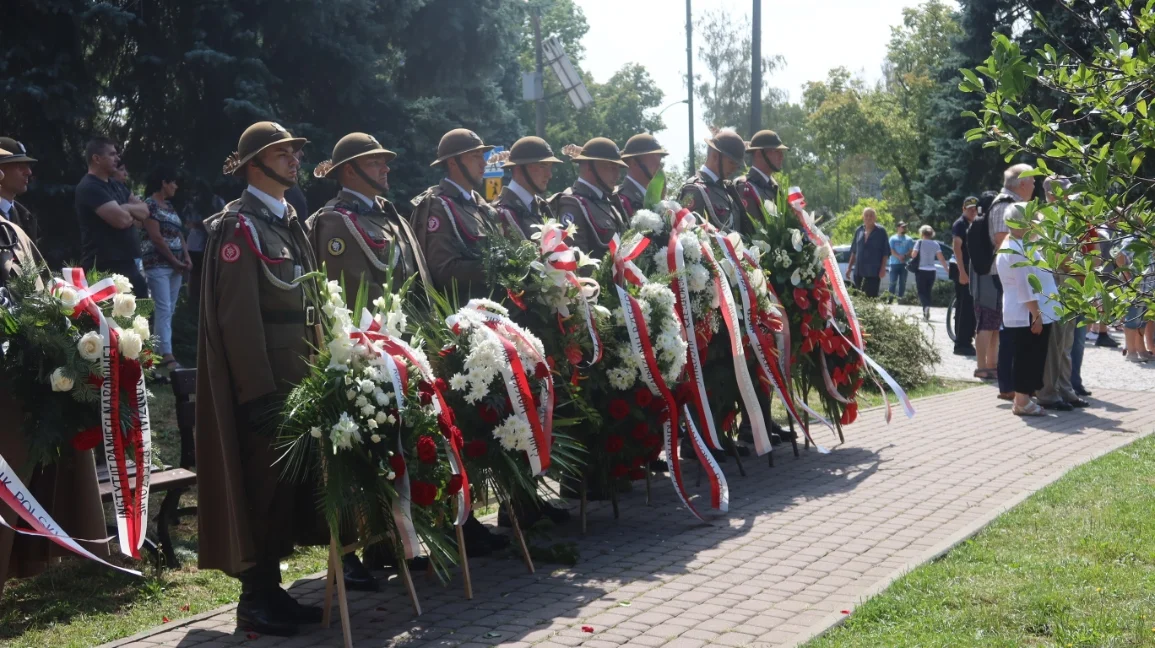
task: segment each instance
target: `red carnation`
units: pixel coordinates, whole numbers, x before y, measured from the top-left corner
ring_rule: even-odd
[[[474,440],[465,444],[465,453],[468,458],[479,458],[484,456],[487,452],[487,445],[485,441],[481,440]]]
[[[450,477],[446,487],[446,493],[450,496],[456,495],[461,490],[463,483],[462,475],[456,474]]]
[[[607,453],[616,453],[622,450],[624,446],[624,439],[619,435],[609,435],[605,442],[605,449]]]
[[[628,468],[623,464],[615,464],[611,470],[611,475],[616,478],[625,477],[628,473]]]
[[[631,432],[631,437],[639,442],[643,442],[649,435],[649,425],[644,422],[635,425]]]
[[[389,457],[389,462],[391,470],[395,473],[395,478],[399,479],[403,477],[406,471],[406,466],[403,456],[395,454]]]
[[[628,476],[631,481],[636,481],[640,480],[645,479],[646,473],[644,469],[639,468],[635,468],[628,471]]]
[[[449,428],[449,432],[448,436],[454,448],[459,451],[463,448],[464,444],[463,434],[460,428],[452,424]]]
[[[801,309],[810,309],[810,302],[807,289],[801,288],[795,288],[793,291],[793,296],[796,303]]]
[[[98,426],[94,426],[86,429],[74,436],[71,441],[71,444],[76,451],[82,452],[96,448],[103,438],[103,434],[102,429]]]
[[[495,425],[499,419],[499,414],[497,410],[487,403],[483,403],[479,408],[479,414],[484,423],[491,425]]]
[[[411,500],[420,506],[427,507],[433,504],[436,499],[437,493],[437,487],[429,483],[415,480],[411,484]]]
[[[432,437],[424,435],[418,439],[417,446],[417,452],[419,460],[424,463],[431,464],[437,462],[437,449],[436,444]]]
[[[641,408],[644,408],[649,406],[653,400],[653,396],[651,392],[648,388],[640,388],[635,391],[634,396],[634,400],[636,405]]]
[[[438,392],[443,392],[448,389],[448,385],[446,381],[442,378],[437,378],[434,382],[434,386]]]
[[[609,412],[612,418],[619,420],[626,418],[629,414],[630,408],[627,402],[622,399],[612,399],[609,404]]]
[[[421,381],[418,386],[419,397],[420,401],[423,405],[427,405],[432,402],[433,386],[429,382]]]

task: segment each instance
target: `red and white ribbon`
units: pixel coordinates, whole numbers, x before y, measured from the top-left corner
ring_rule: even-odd
[[[595,279],[578,276],[578,251],[565,243],[565,229],[555,221],[547,221],[541,228],[539,247],[540,255],[546,260],[541,264],[535,263],[530,265],[537,267],[558,287],[573,286],[577,291],[577,298],[583,319],[592,344],[592,358],[585,366],[591,366],[601,360],[603,355],[603,348],[593,316],[591,302],[596,302],[600,292],[600,287]],[[559,317],[567,320],[570,316],[569,309],[565,304],[556,309]]]
[[[394,488],[396,492],[391,511],[406,560],[412,559],[418,555],[420,545],[412,515],[412,504],[409,471],[404,459],[404,451],[400,435],[399,434],[397,449],[404,470],[403,474],[394,476]]]
[[[527,420],[532,432],[532,443],[526,452],[533,476],[542,475],[550,466],[550,452],[552,444],[552,424],[555,396],[552,376],[546,359],[535,347],[527,333],[504,314],[490,309],[486,300],[472,299],[454,315],[446,318],[446,325],[456,332],[460,332],[463,328],[476,326],[501,346],[506,360],[499,367],[514,414]],[[534,364],[534,373],[545,375],[542,379],[543,385],[539,393],[540,406],[533,412],[533,397],[527,373],[521,359],[522,350]]]
[[[136,371],[134,384],[129,387],[129,430],[121,429],[121,369],[124,362],[119,353],[119,330],[115,322],[106,319],[98,304],[115,296],[117,292],[113,279],[107,278],[90,287],[81,268],[63,268],[63,279],[55,279],[55,289],[67,287],[78,293],[79,299],[72,313],[73,319],[85,312],[97,322],[102,341],[101,370],[102,378],[100,404],[105,456],[110,470],[114,509],[118,532],[118,543],[123,554],[139,560],[148,518],[151,457],[151,433],[143,372]],[[132,443],[136,467],[135,484],[129,477],[126,453],[128,443]]]
[[[30,526],[32,530],[16,529],[0,516],[0,524],[20,534],[46,538],[65,549],[114,569],[137,576],[142,575],[139,571],[128,569],[111,564],[90,552],[62,530],[60,526],[43,507],[19,478],[9,463],[0,455],[0,501],[7,505]],[[86,542],[105,543],[112,539],[110,538],[99,540],[82,540]]]
[[[724,474],[717,463],[714,457],[704,443],[702,436],[694,425],[693,420],[690,414],[688,405],[683,405],[686,423],[689,428],[689,434],[696,455],[700,463],[707,467],[706,472],[711,486],[711,507],[722,512],[728,512],[729,498],[728,484]]]
[[[398,366],[397,359],[401,358],[417,369],[423,380],[430,385],[432,393],[432,404],[443,438],[447,440],[446,446],[453,474],[462,476],[462,487],[456,496],[457,500],[455,526],[462,526],[469,516],[471,502],[469,481],[461,460],[460,451],[453,442],[454,415],[437,383],[436,378],[429,364],[403,339],[383,333],[380,324],[367,309],[363,309],[359,327],[350,332],[350,337],[381,355],[389,369],[397,400],[397,408],[400,417],[405,405],[405,392],[407,388],[408,372],[406,368]],[[402,536],[403,546],[406,541],[405,535],[416,538],[415,529],[403,527],[402,523],[412,525],[412,519],[409,513],[409,491],[408,470],[403,479],[394,483],[405,507],[405,515],[400,520],[395,510],[394,517]]]

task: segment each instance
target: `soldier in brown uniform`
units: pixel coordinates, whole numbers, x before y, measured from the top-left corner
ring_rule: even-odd
[[[196,427],[199,505],[199,568],[220,570],[241,580],[242,592],[237,611],[238,628],[285,637],[296,633],[299,624],[320,622],[321,609],[298,604],[280,585],[280,564],[307,531],[315,530],[315,485],[283,480],[275,436],[276,418],[284,398],[308,372],[307,358],[314,340],[315,308],[309,305],[300,278],[316,266],[298,214],[284,200],[285,191],[295,184],[299,165],[296,153],[306,142],[273,122],[259,122],[244,130],[235,153],[226,161],[224,173],[246,179],[249,185],[240,198],[206,221],[208,236],[205,253],[198,341]]]
[[[0,148],[9,152],[0,157],[0,168],[3,172],[3,179],[0,179],[0,217],[16,223],[35,244],[39,239],[39,227],[35,216],[23,205],[15,199],[26,192],[33,174],[31,165],[38,160],[29,156],[23,144],[12,138],[0,136]]]
[[[450,296],[455,291],[462,306],[468,299],[489,296],[489,287],[485,285],[481,251],[486,223],[495,223],[493,210],[477,191],[481,184],[485,166],[485,153],[494,147],[485,144],[477,134],[467,129],[454,129],[441,138],[437,151],[438,158],[430,165],[443,168],[445,176],[439,184],[430,188],[412,200],[413,210],[410,222],[428,262],[432,287]]]
[[[772,175],[782,170],[785,154],[788,148],[774,131],[764,129],[753,136],[747,148],[752,157],[750,173],[746,176],[739,178],[734,182],[747,216],[757,220],[761,219],[761,205],[765,200],[777,204],[779,188]],[[752,229],[752,225],[745,225],[741,231],[745,232]]]
[[[607,138],[598,137],[588,141],[572,159],[579,167],[579,177],[573,186],[551,198],[551,205],[564,225],[577,224],[577,232],[574,237],[574,244],[593,258],[600,258],[605,255],[614,235],[624,232],[628,227],[628,222],[619,210],[612,194],[622,169],[627,166],[622,160],[620,150],[614,142]]]
[[[667,151],[661,146],[653,135],[646,133],[630,137],[621,153],[621,159],[627,164],[628,170],[624,181],[616,189],[614,194],[628,223],[637,210],[644,207],[645,197],[649,185],[662,164],[662,158],[668,155]]]
[[[530,136],[521,138],[511,147],[508,160],[503,164],[503,168],[512,169],[512,180],[494,203],[503,228],[510,233],[519,232],[526,240],[539,231],[532,225],[540,225],[548,218],[554,218],[548,202],[542,197],[552,176],[552,165],[562,161],[555,157],[549,144],[541,138]]]
[[[306,228],[318,264],[324,264],[329,279],[346,281],[346,299],[351,309],[361,282],[366,282],[369,304],[382,295],[387,273],[392,269],[392,290],[398,290],[414,274],[425,284],[431,280],[419,243],[407,220],[401,217],[393,204],[383,197],[388,191],[389,162],[397,155],[386,149],[372,136],[362,133],[352,133],[343,138],[335,145],[331,160],[324,162],[314,170],[315,177],[335,178],[342,186],[336,197],[308,219]]]
[[[93,450],[66,454],[50,465],[30,465],[22,422],[25,405],[4,386],[4,379],[0,376],[0,454],[13,468],[32,494],[63,529],[74,538],[98,538],[106,535],[104,512],[99,492]],[[68,553],[46,539],[18,535],[8,528],[0,527],[0,595],[8,578],[31,577],[41,572],[55,559]],[[0,216],[0,306],[7,306],[13,297],[6,288],[9,278],[22,269],[42,264],[43,260],[35,244],[17,223]],[[16,514],[6,507],[0,507],[0,514],[9,525],[19,528],[23,525]],[[99,557],[108,557],[107,544],[81,542],[86,548]],[[0,157],[22,155],[0,147]],[[0,182],[5,178],[7,168],[0,166]]]
[[[723,231],[740,231],[743,235],[750,232],[739,229],[743,222],[741,202],[733,185],[729,179],[745,165],[746,142],[731,129],[722,129],[707,141],[708,149],[706,162],[683,186],[679,193],[679,201],[687,208],[707,218],[711,224]]]

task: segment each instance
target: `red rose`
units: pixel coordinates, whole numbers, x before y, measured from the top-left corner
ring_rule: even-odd
[[[801,288],[795,288],[793,291],[793,296],[796,303],[801,309],[810,309],[810,302],[807,289]]]
[[[420,402],[424,405],[428,405],[432,402],[433,386],[429,383],[425,381],[421,381],[418,386],[419,398]]]
[[[420,461],[427,464],[431,464],[437,462],[437,447],[433,438],[424,434],[418,439],[417,446],[417,454]]]
[[[103,434],[102,429],[98,426],[94,426],[86,429],[74,436],[71,441],[71,444],[76,451],[82,452],[96,448],[103,438]]]
[[[498,411],[487,403],[483,403],[479,408],[479,414],[484,423],[491,425],[495,425],[499,419],[499,415]]]
[[[646,475],[646,471],[640,468],[636,468],[628,471],[628,476],[631,481],[636,481],[645,479]]]
[[[403,477],[406,471],[406,466],[403,456],[395,454],[389,457],[389,462],[391,470],[395,473],[395,478],[399,479]]]
[[[616,478],[625,477],[628,473],[628,468],[623,464],[615,464],[611,470],[611,475]]]
[[[631,432],[631,437],[639,442],[643,442],[649,435],[649,425],[644,422],[635,425]]]
[[[437,486],[426,482],[414,480],[411,484],[411,500],[420,506],[427,507],[433,504],[436,499],[437,493]]]
[[[487,445],[485,441],[481,440],[474,440],[465,444],[465,453],[468,458],[479,458],[485,456],[487,452]]]
[[[634,396],[634,400],[636,405],[641,408],[648,407],[653,400],[653,396],[651,392],[648,388],[644,387],[636,390]]]
[[[462,475],[456,474],[450,477],[446,487],[446,493],[450,496],[456,495],[461,490],[463,483]]]
[[[446,381],[442,378],[437,378],[434,382],[434,386],[437,391],[442,392],[446,391],[448,389],[448,385]]]
[[[627,402],[622,399],[612,399],[609,404],[609,412],[612,418],[619,420],[626,418],[629,414],[630,408]]]
[[[605,449],[607,453],[616,453],[622,450],[624,446],[624,439],[619,435],[611,435],[607,437],[605,444]]]

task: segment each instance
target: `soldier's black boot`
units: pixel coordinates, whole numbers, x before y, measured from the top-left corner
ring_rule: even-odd
[[[323,616],[323,609],[318,606],[309,606],[302,604],[293,598],[291,594],[277,585],[272,592],[272,597],[276,606],[287,618],[295,620],[297,624],[304,625],[321,623]]]
[[[379,591],[379,586],[377,581],[370,572],[368,568],[359,560],[355,553],[349,553],[344,556],[342,560],[343,564],[343,570],[346,588],[353,591],[374,592]]]
[[[497,550],[503,549],[509,545],[509,537],[494,533],[478,521],[471,513],[462,528],[468,557],[479,557],[486,556]]]
[[[397,559],[388,545],[381,543],[375,543],[365,548],[362,553],[362,564],[368,569],[396,569],[398,565]],[[429,560],[427,556],[418,556],[408,561],[408,568],[412,571],[424,571],[428,568]]]
[[[265,571],[255,567],[239,575],[242,586],[242,590],[236,612],[238,630],[265,635],[292,637],[297,634],[299,629],[293,617],[284,611],[276,598],[274,590],[282,591],[275,581],[271,582],[265,573],[255,573]]]

